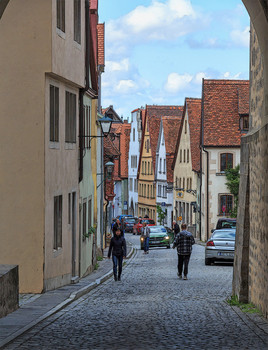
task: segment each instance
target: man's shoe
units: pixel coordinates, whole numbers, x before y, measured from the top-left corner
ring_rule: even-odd
[[[187,276],[184,276],[183,280],[184,278],[184,280],[188,280]]]
[[[121,276],[118,276],[118,281],[121,281]]]
[[[116,275],[115,277],[114,275],[114,280],[117,281],[118,280]]]

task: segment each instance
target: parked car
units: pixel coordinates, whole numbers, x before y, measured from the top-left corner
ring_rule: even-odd
[[[147,226],[153,226],[155,225],[155,221],[149,218],[138,218],[134,226],[133,227],[133,232],[134,236],[136,234],[141,234],[141,229],[143,226],[143,222],[145,222],[149,225]]]
[[[149,248],[156,247],[163,247],[170,248],[171,240],[170,236],[168,234],[167,229],[163,226],[152,226],[148,229],[150,229],[150,235],[149,244]],[[140,238],[141,250],[144,250],[144,238],[142,235]]]
[[[236,229],[220,229],[214,231],[211,237],[207,242],[205,248],[205,265],[211,265],[215,261],[234,261],[235,243],[235,237]]]
[[[118,219],[120,220],[120,223],[123,217],[125,219],[127,217],[134,217],[132,215],[122,214],[120,215],[119,215],[115,218]]]
[[[136,223],[136,219],[133,217],[128,217],[128,216],[124,218],[125,226],[125,232],[133,232],[133,228],[135,223]]]
[[[219,218],[216,226],[216,230],[221,229],[236,229],[236,218]],[[211,232],[213,233],[215,230],[214,228]]]

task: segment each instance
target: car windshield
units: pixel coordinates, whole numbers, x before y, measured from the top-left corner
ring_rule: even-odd
[[[236,221],[221,221],[219,227],[217,227],[223,229],[236,228]]]
[[[142,220],[142,224],[144,222],[148,224],[155,224],[154,220],[146,219],[147,220]]]
[[[135,223],[135,219],[133,218],[126,218],[125,221],[127,223]]]
[[[163,233],[161,232],[165,233],[167,232],[165,228],[166,227],[160,226],[154,226],[150,227],[150,233]]]
[[[219,231],[214,231],[213,235],[213,239],[217,238],[220,239],[229,239],[234,240],[235,238],[235,230],[229,231],[221,230],[217,230]]]

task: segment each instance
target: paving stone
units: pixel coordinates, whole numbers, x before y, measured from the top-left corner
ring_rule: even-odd
[[[45,320],[4,348],[9,350],[18,349],[118,349],[126,350],[181,349],[219,349],[223,350],[238,349],[267,349],[268,341],[266,332],[259,327],[249,318],[241,318],[237,312],[227,304],[226,300],[231,294],[233,268],[231,264],[220,264],[209,266],[204,266],[204,247],[195,244],[189,266],[189,280],[185,281],[177,278],[177,256],[175,250],[161,249],[151,249],[149,255],[145,255],[139,250],[136,257],[123,271],[122,282],[116,282],[110,279],[70,305],[60,312]],[[127,235],[138,247],[138,237]]]

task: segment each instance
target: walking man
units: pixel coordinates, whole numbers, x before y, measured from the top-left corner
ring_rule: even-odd
[[[125,238],[121,236],[121,231],[119,227],[115,232],[115,236],[111,238],[108,254],[108,258],[110,259],[112,253],[112,256],[114,277],[115,282],[116,281],[120,281],[121,279],[122,267],[123,262],[123,258],[126,258],[127,251],[126,250],[126,243]]]
[[[195,242],[194,238],[190,232],[186,230],[187,226],[184,222],[181,226],[182,230],[177,236],[173,244],[173,250],[176,246],[177,247],[178,259],[178,274],[179,278],[182,278],[182,271],[184,274],[184,280],[187,280],[188,270],[188,266],[192,250],[192,246]]]
[[[144,254],[149,254],[149,243],[150,235],[150,231],[149,227],[148,227],[146,222],[143,222],[143,232],[142,232],[144,239]]]

